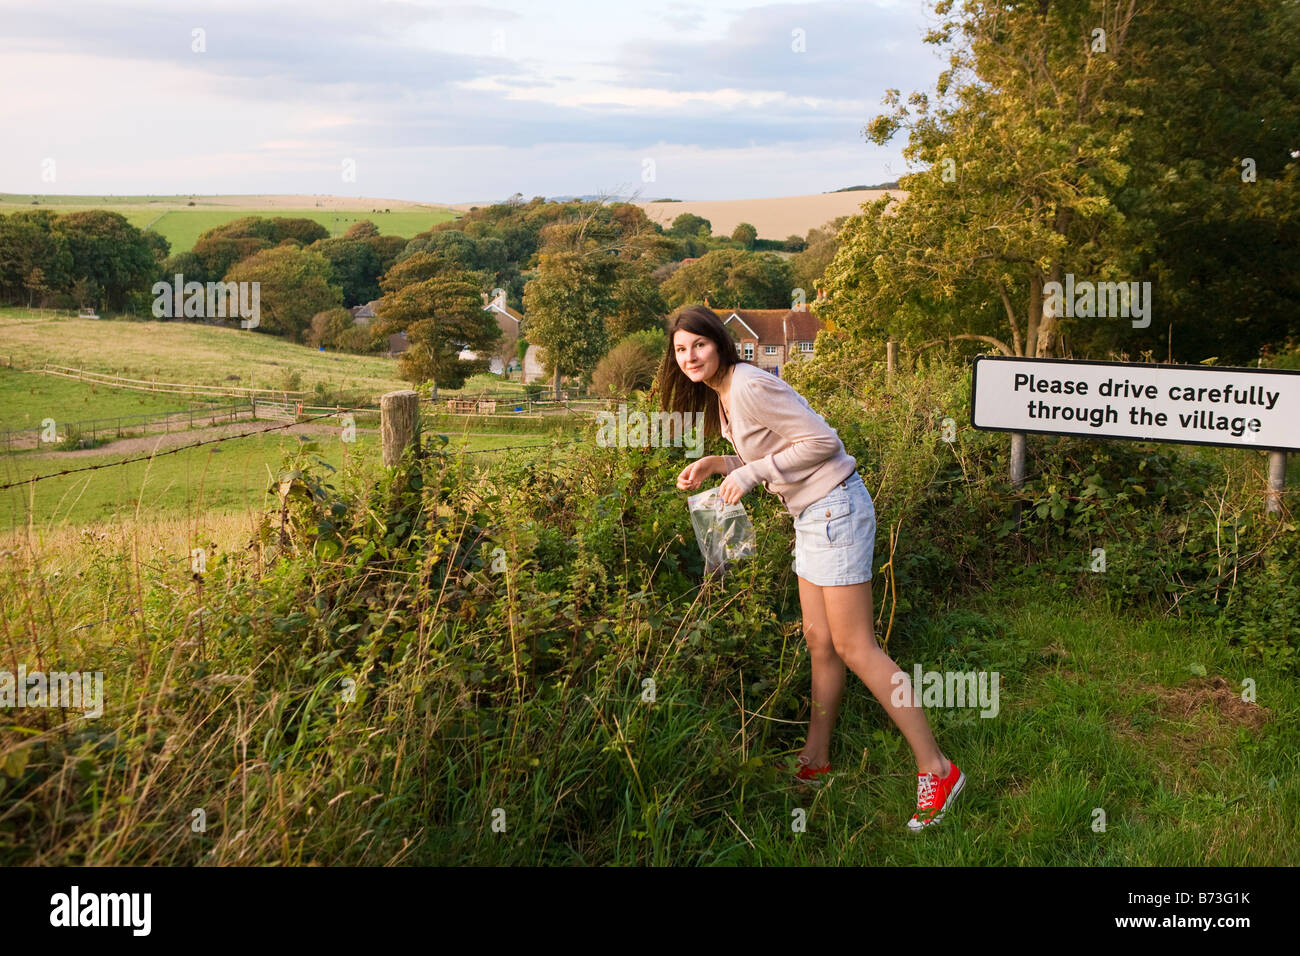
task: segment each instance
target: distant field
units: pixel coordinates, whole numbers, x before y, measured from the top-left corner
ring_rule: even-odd
[[[457,212],[444,207],[389,200],[341,200],[335,197],[195,197],[191,206],[189,197],[136,196],[132,197],[40,196],[0,193],[0,215],[25,210],[48,208],[61,213],[90,209],[105,209],[121,213],[134,227],[153,229],[168,239],[173,253],[190,250],[202,232],[243,216],[309,218],[323,225],[335,236],[341,235],[354,223],[367,219],[375,223],[381,234],[411,237],[434,225],[457,217]],[[290,200],[302,205],[285,205]],[[240,200],[237,205],[227,200]]]
[[[6,355],[17,365],[51,363],[136,379],[251,388],[293,388],[289,378],[296,371],[301,383],[295,387],[310,392],[317,382],[336,388],[359,389],[376,399],[385,392],[410,386],[396,375],[396,362],[386,358],[322,352],[268,334],[180,322],[95,320],[0,308],[0,363]],[[164,396],[172,402],[185,396]]]
[[[713,235],[729,235],[740,222],[747,222],[754,226],[760,239],[782,240],[792,235],[805,236],[808,231],[841,216],[860,215],[862,204],[874,201],[884,194],[885,190],[856,190],[854,191],[742,200],[699,200],[676,202],[637,202],[648,217],[666,227],[670,226],[675,218],[689,212],[709,219]],[[901,201],[908,194],[899,190],[888,190]]]

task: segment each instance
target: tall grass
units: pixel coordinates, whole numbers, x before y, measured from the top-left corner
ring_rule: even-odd
[[[964,431],[952,446],[938,436],[943,417],[961,421],[963,370],[941,362],[889,383],[873,368],[843,386],[808,375],[805,394],[836,423],[878,503],[876,628],[901,666],[1000,672],[1004,699],[995,719],[956,709],[930,712],[942,746],[971,776],[967,791],[941,826],[917,837],[902,830],[916,794],[910,754],[877,702],[852,677],[831,754],[838,776],[819,793],[795,787],[781,762],[799,747],[808,714],[809,670],[790,562],[791,520],[773,501],[748,497],[759,553],[720,579],[705,579],[675,475],[685,463],[679,449],[600,449],[593,440],[487,457],[436,446],[387,474],[320,469],[310,448],[286,463],[277,506],[256,517],[60,532],[0,545],[0,666],[104,671],[108,703],[100,720],[54,710],[11,711],[0,734],[0,862],[99,864],[923,864],[1172,865],[1288,862],[1297,847],[1297,693],[1287,658],[1240,629],[1268,618],[1259,593],[1291,581],[1293,528],[1252,522],[1259,505],[1244,456],[1221,455],[1222,477],[1187,460],[1046,441],[1035,446],[1042,472],[1018,495],[1006,488],[999,436]],[[1121,476],[1140,459],[1158,473],[1173,461],[1162,497],[1148,499]],[[1115,576],[1084,570],[1090,537],[1111,534]],[[1061,496],[1082,463],[1099,470],[1107,496]],[[1203,536],[1229,525],[1252,547],[1228,549]],[[1195,495],[1221,502],[1212,518],[1194,518]],[[206,573],[190,572],[192,548],[206,548]],[[1007,527],[1015,499],[1028,517],[1019,530]],[[1245,677],[1255,681],[1258,704],[1239,700]]]

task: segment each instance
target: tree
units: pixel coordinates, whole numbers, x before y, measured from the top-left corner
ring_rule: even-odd
[[[699,236],[702,229],[704,237],[711,235],[711,223],[707,219],[692,213],[682,213],[674,219],[673,223],[669,230],[669,234],[676,237],[685,238]]]
[[[255,237],[238,237],[210,236],[204,233],[195,243],[192,252],[199,265],[200,274],[193,277],[193,281],[215,281],[226,274],[231,267],[262,251],[273,247],[269,240]],[[192,277],[187,273],[182,273],[188,282]]]
[[[332,283],[333,275],[329,262],[317,252],[290,246],[282,246],[261,251],[247,259],[232,266],[225,276],[225,282],[259,282],[260,306],[261,312],[259,328],[272,332],[280,332],[293,341],[303,341],[313,316],[317,313],[342,304],[342,290]]]
[[[627,397],[634,389],[648,389],[653,383],[666,347],[666,337],[661,330],[654,330],[659,332],[659,337],[665,344],[657,349],[653,349],[634,336],[627,337],[613,346],[605,357],[600,360],[592,374],[592,388],[594,393],[603,396]]]
[[[1007,3],[996,0],[935,3],[939,24],[927,40],[950,49],[951,68],[939,75],[936,100],[915,92],[904,105],[897,90],[885,97],[891,112],[873,119],[865,131],[879,145],[907,129],[906,158],[921,169],[899,179],[908,198],[892,210],[887,196],[844,226],[839,251],[825,273],[832,300],[817,311],[859,336],[886,332],[915,340],[978,340],[1006,354],[1049,356],[1068,351],[1062,337],[1108,349],[1159,345],[1161,328],[1135,329],[1132,318],[1070,318],[1047,291],[1070,275],[1092,282],[1154,282],[1161,304],[1206,309],[1194,301],[1199,289],[1214,288],[1212,308],[1223,308],[1244,294],[1251,301],[1219,329],[1263,313],[1282,319],[1280,334],[1294,328],[1296,296],[1294,240],[1296,219],[1297,79],[1290,67],[1299,35],[1296,3],[1258,5],[1239,0],[1212,9],[1183,0],[1158,5],[1131,0]],[[1258,150],[1271,182],[1248,199],[1240,191],[1240,149]],[[1260,296],[1245,258],[1257,253],[1274,265],[1280,281]],[[1091,300],[1080,299],[1085,317],[1095,308]]]
[[[814,290],[819,287],[827,267],[834,258],[839,248],[838,229],[848,217],[844,216],[835,220],[829,229],[819,228],[809,229],[806,240],[798,240],[802,247],[791,260],[795,285],[805,290],[809,299],[815,298]]]
[[[333,308],[318,313],[312,318],[307,335],[307,344],[314,348],[365,350],[370,340],[369,330],[355,325],[355,320],[349,308]]]
[[[344,234],[343,238],[349,240],[362,241],[380,236],[379,230],[375,223],[369,220],[362,220],[355,223],[348,228]]]
[[[1232,364],[1254,364],[1263,349],[1281,349],[1287,337],[1300,335],[1300,157],[1300,73],[1293,67],[1300,44],[1300,4],[1226,0],[1211,8],[1185,0],[1166,0],[1159,16],[1139,16],[1129,48],[1139,57],[1141,80],[1126,86],[1123,94],[1143,115],[1133,126],[1128,178],[1113,199],[1125,220],[1125,241],[1138,252],[1140,271],[1151,276],[1159,307],[1150,328],[1122,336],[1101,334],[1115,327],[1092,325],[1070,337],[1096,350],[1151,346],[1159,356],[1180,351],[1183,361],[1197,362],[1213,354]]]
[[[757,238],[757,229],[752,225],[746,222],[742,222],[737,224],[731,236],[732,240],[741,243],[744,248],[751,251]]]
[[[103,210],[89,210],[60,216],[53,227],[62,236],[72,257],[72,275],[90,281],[104,298],[108,308],[119,310],[123,308],[128,292],[150,286],[160,270],[154,244],[120,214]]]
[[[20,302],[27,291],[26,283],[35,268],[42,269],[45,282],[50,290],[65,291],[72,280],[73,259],[64,236],[54,229],[58,216],[50,210],[22,211],[8,216],[0,215],[0,297],[9,302]]]
[[[469,376],[488,369],[489,359],[461,360],[458,353],[467,348],[476,352],[492,352],[499,343],[501,332],[494,319],[483,309],[478,285],[460,270],[451,270],[434,277],[413,282],[386,294],[377,304],[373,335],[382,336],[404,331],[410,344],[399,360],[400,375],[412,382],[432,381],[450,388],[459,388]]]
[[[661,290],[670,308],[703,301],[707,297],[714,306],[732,308],[789,308],[792,300],[793,275],[790,265],[784,258],[773,253],[756,253],[733,249],[720,249],[708,253],[696,262],[686,263],[661,285]]]
[[[34,301],[40,303],[49,287],[46,282],[44,270],[38,266],[32,268],[25,282],[25,287],[28,293],[28,308],[32,307]]]
[[[906,107],[895,89],[885,96],[892,113],[876,117],[866,128],[869,138],[882,146],[902,127],[911,133],[903,155],[924,170],[899,178],[909,197],[888,216],[889,195],[870,205],[865,215],[852,218],[841,233],[841,250],[826,273],[834,301],[830,317],[858,329],[893,327],[900,334],[981,339],[1008,354],[1050,355],[1056,351],[1060,317],[1044,311],[1044,283],[1062,278],[1069,257],[1086,273],[1104,275],[1125,265],[1115,249],[1093,243],[1087,264],[1082,261],[1086,236],[1102,234],[1118,220],[1106,193],[1128,173],[1120,158],[1128,138],[1123,121],[1132,114],[1115,97],[1133,14],[1131,3],[1085,2],[1004,5],[993,0],[966,0],[957,14],[949,0],[934,5],[941,24],[926,41],[951,47],[951,68],[940,75],[935,109],[924,94],[912,94]],[[1107,24],[1107,55],[1094,55],[1087,41],[1097,23]]]
[[[620,277],[616,280],[613,292],[614,304],[613,310],[607,317],[607,330],[610,341],[617,341],[642,330],[663,330],[663,317],[669,309],[658,285],[644,268],[637,268],[635,263],[625,263],[619,270]]]
[[[613,256],[603,251],[580,252],[567,251],[541,254],[536,278],[526,283],[524,296],[528,341],[544,349],[549,373],[553,375],[556,398],[560,396],[560,379],[563,374],[578,375],[593,367],[609,348],[606,318],[616,307],[613,289],[617,266]]]
[[[310,248],[325,257],[330,263],[335,281],[342,287],[344,306],[362,305],[380,297],[379,277],[381,273],[380,259],[373,247],[365,241],[344,239],[317,240]]]

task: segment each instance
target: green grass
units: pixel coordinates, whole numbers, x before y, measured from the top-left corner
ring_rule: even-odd
[[[271,506],[275,501],[263,493],[285,457],[302,443],[294,430],[287,429],[267,435],[222,442],[135,463],[53,478],[0,491],[0,532],[32,524],[43,527],[103,521],[120,521],[137,516],[164,518],[204,513],[245,512]],[[147,455],[148,451],[123,455],[110,449],[99,455],[0,455],[0,484]],[[359,422],[356,443],[345,444],[333,436],[308,435],[322,445],[321,458],[335,468],[343,467],[345,454],[363,463],[380,460],[377,433]],[[479,452],[473,457],[485,462],[498,456],[484,453],[499,447],[548,446],[549,438],[540,435],[496,436],[450,434],[447,449]],[[270,428],[274,423],[248,421],[239,426],[242,432]],[[196,433],[184,445],[213,436]]]
[[[915,835],[902,829],[915,800],[915,773],[905,743],[865,687],[851,675],[831,758],[839,774],[821,793],[773,791],[780,779],[761,771],[754,777],[753,800],[736,807],[735,820],[755,841],[757,850],[731,839],[719,840],[713,856],[741,863],[891,865],[1019,865],[1086,866],[1289,865],[1300,842],[1300,822],[1288,809],[1300,796],[1300,689],[1282,675],[1268,671],[1215,639],[1213,628],[1113,613],[1102,603],[1074,597],[1045,600],[1041,590],[1003,591],[962,606],[917,635],[899,635],[891,655],[910,676],[915,661],[928,671],[984,669],[1000,672],[1000,711],[985,719],[975,710],[930,710],[931,725],[942,748],[967,774],[968,782],[951,815],[933,831]],[[1245,677],[1252,677],[1270,718],[1256,729],[1223,703],[1239,694]],[[1212,694],[1189,667],[1194,664],[1224,678],[1232,692]],[[799,734],[771,735],[760,726],[752,750],[761,754],[778,735],[794,746]],[[808,810],[808,833],[794,835],[788,822],[794,806]],[[807,685],[806,655],[802,655],[793,681]],[[973,619],[991,626],[976,636],[962,625]],[[1097,808],[1105,812],[1105,832],[1094,830]],[[739,730],[733,717],[721,732]]]
[[[0,429],[17,429],[38,428],[44,418],[53,418],[62,427],[64,423],[127,416],[150,415],[197,407],[198,403],[184,395],[157,394],[84,383],[76,380],[0,367]]]
[[[48,208],[60,213],[96,209],[104,209],[121,213],[133,225],[140,229],[151,228],[168,239],[172,254],[191,250],[201,233],[238,218],[252,216],[312,219],[329,229],[332,236],[341,236],[354,223],[365,220],[373,222],[382,234],[409,237],[425,231],[438,223],[456,218],[459,214],[452,210],[434,206],[419,210],[401,209],[389,213],[352,210],[239,208],[209,205],[200,197],[195,199],[195,207],[187,207],[188,197],[94,197],[72,196],[51,197],[10,194],[0,194],[0,214],[10,214],[18,211]],[[31,205],[32,199],[39,199],[41,205]]]
[[[34,365],[49,363],[141,380],[252,388],[293,388],[287,378],[296,372],[302,381],[296,388],[309,391],[318,383],[365,392],[375,402],[385,392],[410,387],[397,376],[396,362],[384,357],[324,352],[288,342],[279,337],[245,330],[181,322],[94,320],[10,308],[0,310],[0,350],[17,364]],[[20,414],[36,410],[24,408]]]
[[[223,442],[131,464],[59,477],[0,492],[0,527],[6,530],[27,525],[30,518],[36,526],[49,527],[61,524],[124,520],[138,514],[163,517],[202,513],[255,510],[275,503],[265,491],[285,456],[301,444],[298,437],[287,432]],[[0,483],[6,484],[29,477],[137,457],[144,452],[126,456],[111,453],[84,457],[16,455],[0,457]],[[324,440],[320,457],[338,469],[346,454],[374,460],[379,457],[375,438],[359,431],[355,444]],[[265,422],[245,423],[249,432],[269,426]]]

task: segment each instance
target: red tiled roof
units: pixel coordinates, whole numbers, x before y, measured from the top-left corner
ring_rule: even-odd
[[[734,315],[757,333],[757,345],[785,345],[789,342],[813,341],[823,324],[809,312],[786,309],[736,309],[732,310],[716,310],[726,325],[730,318],[733,325],[736,321]],[[743,325],[738,331],[743,332]],[[746,333],[743,338],[749,337]]]
[[[824,323],[815,317],[811,312],[800,310],[791,310],[785,317],[787,333],[791,341],[814,341],[817,335],[824,327]]]

